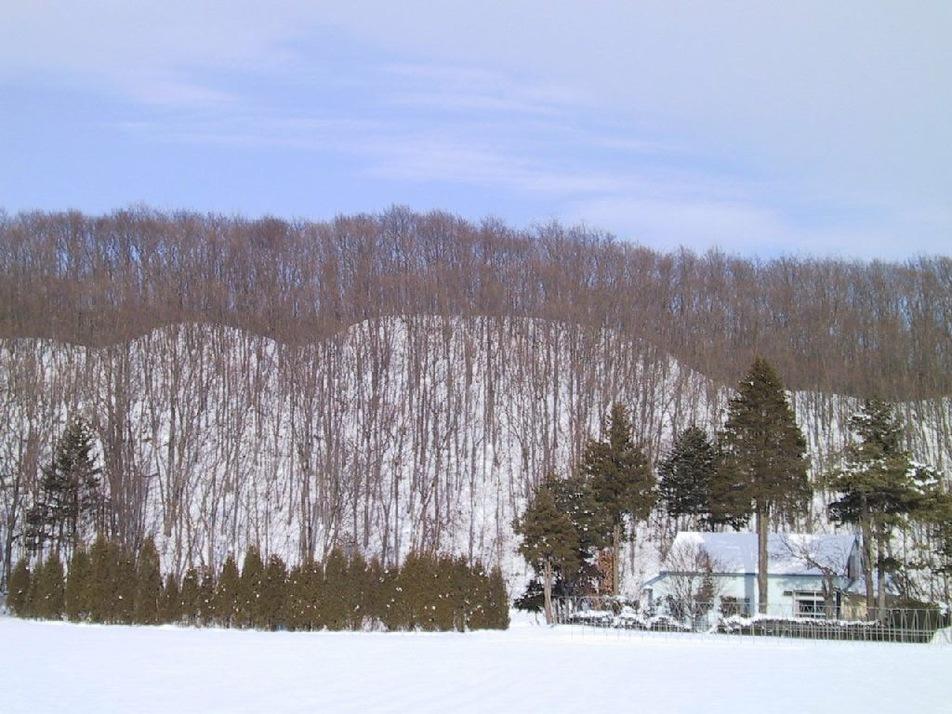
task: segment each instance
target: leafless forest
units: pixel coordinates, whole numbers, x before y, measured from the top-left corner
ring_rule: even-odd
[[[247,220],[141,209],[96,218],[70,213],[0,216],[0,527],[5,567],[18,552],[23,513],[68,414],[81,413],[97,431],[110,499],[109,527],[128,544],[158,533],[168,567],[181,570],[188,563],[213,565],[254,541],[266,552],[322,556],[336,543],[396,562],[412,548],[451,550],[513,568],[511,523],[532,484],[548,472],[569,469],[613,400],[630,407],[639,437],[652,458],[668,445],[672,432],[694,422],[711,431],[720,424],[730,387],[757,353],[770,359],[788,384],[818,472],[835,458],[857,398],[876,395],[901,403],[913,454],[949,472],[952,466],[952,258],[927,258],[898,265],[789,258],[757,263],[720,254],[663,254],[594,233],[550,225],[525,233],[491,221],[476,226],[447,214],[418,215],[403,209],[318,223]],[[806,527],[822,526],[820,502]]]

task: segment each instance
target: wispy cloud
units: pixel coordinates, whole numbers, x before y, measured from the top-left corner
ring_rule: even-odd
[[[360,193],[331,195],[344,206],[358,203],[368,182],[393,195],[414,186],[461,198],[444,208],[467,212],[470,205],[525,204],[539,217],[560,216],[659,244],[724,245],[747,251],[772,246],[861,255],[944,250],[952,227],[952,130],[947,118],[952,96],[952,11],[942,3],[873,10],[858,0],[722,8],[693,3],[690,11],[667,2],[573,4],[490,2],[469,5],[408,0],[403,3],[316,3],[306,0],[134,3],[92,0],[79,6],[66,0],[5,6],[0,28],[0,86],[33,86],[90,98],[88,115],[95,118],[97,98],[106,98],[111,108],[92,120],[136,139],[137,157],[198,162],[207,150],[220,156],[266,155],[280,184],[282,164],[319,154],[312,166],[336,190],[336,176],[347,176]],[[69,136],[74,129],[54,97],[46,106],[3,108],[16,122],[24,164],[39,175],[57,171],[62,161],[39,165],[53,130]],[[104,164],[117,164],[113,195],[124,195],[123,157],[114,145]],[[7,160],[6,180],[39,196],[46,182],[28,186]],[[217,189],[204,184],[180,194],[198,205]],[[168,153],[170,143],[187,149]]]

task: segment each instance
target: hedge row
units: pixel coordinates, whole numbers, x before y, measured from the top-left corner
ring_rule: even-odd
[[[239,572],[235,558],[229,557],[218,572],[188,568],[181,580],[171,573],[162,580],[158,551],[149,539],[136,556],[100,537],[88,552],[79,548],[71,557],[67,571],[55,553],[31,570],[26,560],[20,560],[11,576],[7,604],[12,612],[20,617],[128,624],[180,624],[277,630],[448,630],[505,629],[509,625],[508,600],[504,582],[498,568],[488,573],[480,565],[471,566],[462,558],[411,553],[400,568],[385,569],[375,560],[368,562],[358,555],[348,559],[339,549],[331,552],[324,563],[310,562],[289,568],[274,554],[264,563],[256,547],[249,548]]]

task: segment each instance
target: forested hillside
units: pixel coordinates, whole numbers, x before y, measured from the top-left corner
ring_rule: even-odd
[[[675,432],[693,423],[712,433],[722,423],[730,387],[756,353],[770,358],[790,387],[799,423],[810,444],[814,475],[829,466],[846,437],[844,424],[862,397],[876,393],[900,403],[913,455],[947,471],[952,467],[952,339],[952,259],[938,258],[897,265],[789,259],[759,263],[713,254],[661,254],[592,234],[550,226],[528,235],[491,222],[477,227],[441,213],[423,216],[399,210],[313,225],[137,211],[96,218],[68,214],[7,216],[0,225],[0,521],[5,569],[18,556],[25,515],[68,416],[83,415],[97,435],[109,500],[104,524],[122,541],[134,546],[156,533],[166,567],[180,572],[189,564],[216,566],[251,543],[293,559],[325,555],[336,544],[396,563],[413,549],[457,552],[514,570],[512,524],[532,486],[550,472],[567,473],[615,400],[626,405],[649,458],[656,460]],[[804,528],[823,525],[822,494]]]

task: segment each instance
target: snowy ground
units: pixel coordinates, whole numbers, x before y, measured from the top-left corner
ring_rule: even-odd
[[[4,714],[50,712],[358,712],[551,712],[555,711],[732,712],[952,711],[952,647],[696,638],[608,635],[604,632],[544,628],[519,620],[510,631],[461,634],[285,633],[79,625],[22,621],[0,616],[0,709]]]

